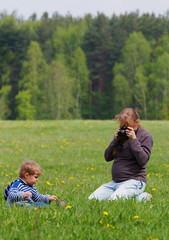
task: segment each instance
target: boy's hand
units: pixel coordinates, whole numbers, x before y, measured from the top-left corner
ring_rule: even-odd
[[[23,195],[23,198],[30,197],[32,196],[31,192],[27,191],[29,192],[25,192]]]
[[[56,196],[52,195],[53,196],[49,196],[49,202],[53,200],[58,201],[58,198]]]

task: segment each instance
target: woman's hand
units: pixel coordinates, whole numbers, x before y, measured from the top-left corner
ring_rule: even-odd
[[[53,200],[58,201],[59,200],[56,196],[52,195],[53,196],[49,196],[49,202],[51,202]]]
[[[134,129],[131,127],[127,127],[126,131],[126,135],[130,138],[129,139],[133,140],[137,138],[136,137]]]
[[[116,140],[117,142],[118,140],[118,133],[120,129],[120,128],[115,132],[114,137]]]

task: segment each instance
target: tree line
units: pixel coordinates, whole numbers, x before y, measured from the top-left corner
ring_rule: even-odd
[[[119,16],[114,15],[110,18],[99,12],[95,18],[89,14],[82,18],[74,18],[70,15],[62,16],[55,12],[51,18],[46,11],[39,20],[34,13],[29,19],[25,20],[16,16],[16,14],[9,15],[5,13],[0,13],[0,119],[16,119],[20,120],[31,119],[110,119],[125,107],[134,107],[139,113],[142,119],[169,119],[169,16],[167,12],[164,16],[159,15],[158,17],[153,14],[146,14],[140,15],[138,11],[128,14],[123,14]]]

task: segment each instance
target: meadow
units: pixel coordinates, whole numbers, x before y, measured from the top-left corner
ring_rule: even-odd
[[[88,240],[99,240],[103,239],[124,240],[169,240],[169,186],[168,182],[169,176],[169,121],[141,121],[142,126],[152,133],[154,141],[151,158],[148,164],[147,171],[147,180],[146,191],[153,195],[151,202],[138,202],[134,199],[113,201],[104,201],[88,200],[88,196],[98,187],[102,184],[111,180],[111,168],[112,162],[107,163],[104,159],[104,151],[112,139],[114,133],[117,128],[117,124],[113,121],[87,121],[79,120],[75,121],[0,121],[0,204],[1,208],[0,215],[0,240],[28,240],[32,239],[45,240],[51,240],[55,239],[59,240]],[[4,190],[7,184],[18,177],[18,167],[25,159],[30,159],[39,163],[44,170],[37,184],[38,191],[43,194],[52,194],[57,195],[59,199],[64,199],[67,203],[67,208],[62,208],[57,206],[53,201],[50,207],[42,208],[13,207],[7,208],[3,195]]]

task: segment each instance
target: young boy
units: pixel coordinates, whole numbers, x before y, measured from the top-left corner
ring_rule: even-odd
[[[53,200],[58,201],[57,197],[53,195],[43,195],[39,193],[34,185],[35,185],[42,171],[41,167],[36,162],[32,161],[26,161],[20,166],[19,171],[19,178],[10,183],[6,188],[4,192],[4,198],[7,202],[7,206],[10,206],[14,204],[17,205],[22,206],[26,205],[31,206],[49,206],[49,203]]]

